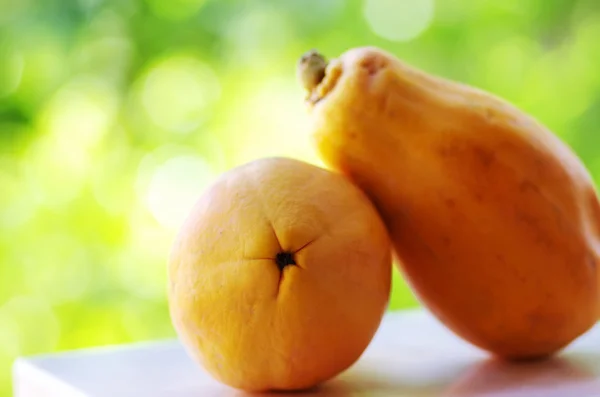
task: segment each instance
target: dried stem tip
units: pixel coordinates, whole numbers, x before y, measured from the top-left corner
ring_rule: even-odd
[[[311,50],[302,55],[302,56],[299,60],[297,66],[297,76],[299,81],[306,90],[310,92],[322,81],[325,76],[325,72],[327,65],[326,59],[319,53],[315,50]]]

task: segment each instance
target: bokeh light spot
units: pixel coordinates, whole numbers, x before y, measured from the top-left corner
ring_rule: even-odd
[[[65,145],[63,155],[73,155],[74,149],[88,149],[96,144],[108,130],[109,125],[116,109],[116,94],[100,82],[95,80],[82,78],[74,81],[58,93],[47,109],[46,127],[49,134],[55,137],[61,145]]]
[[[233,58],[232,62],[240,62],[244,65],[242,69],[257,67],[262,70],[273,67],[274,61],[289,50],[290,44],[294,39],[291,20],[286,19],[286,15],[276,9],[267,7],[259,7],[240,14],[229,22],[226,35],[229,46],[228,55]]]
[[[144,80],[142,91],[142,101],[148,115],[158,126],[173,132],[189,132],[193,130],[206,118],[209,107],[220,97],[221,89],[218,79],[212,68],[200,60],[188,55],[181,55],[168,58],[159,62],[151,67]]]
[[[315,164],[321,164],[312,144],[310,133],[310,122],[305,113],[304,109],[298,105],[298,88],[294,81],[281,78],[263,79],[261,85],[250,90],[243,96],[233,112],[237,117],[229,119],[227,124],[224,128],[229,137],[228,141],[237,164],[254,160],[260,157],[273,156],[286,156],[299,159]]]
[[[73,80],[60,89],[41,111],[37,123],[42,137],[28,148],[27,156],[23,159],[23,167],[31,187],[39,192],[39,196],[47,206],[60,205],[72,200],[78,193],[85,182],[85,178],[93,162],[92,152],[110,128],[117,106],[117,94],[106,86],[92,79],[81,78]]]
[[[379,36],[392,41],[408,41],[414,39],[422,33],[428,28],[432,21],[434,13],[434,0],[365,0],[364,7],[364,15],[372,31]]]
[[[149,184],[147,195],[147,205],[154,217],[162,226],[172,229],[176,229],[181,225],[195,203],[204,190],[213,179],[215,175],[208,163],[202,157],[187,155],[183,155],[169,159],[156,170]]]

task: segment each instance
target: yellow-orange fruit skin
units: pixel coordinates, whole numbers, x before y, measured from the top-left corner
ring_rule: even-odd
[[[418,297],[440,320],[456,333],[472,343],[500,357],[511,359],[526,359],[548,356],[563,348],[591,327],[599,317],[598,268],[600,248],[600,208],[595,188],[588,172],[580,160],[560,139],[531,117],[505,101],[483,91],[428,74],[375,47],[353,48],[329,63],[325,78],[309,97],[314,143],[324,163],[350,177],[372,199],[387,225],[403,273]]]
[[[337,375],[355,362],[370,342],[379,325],[388,303],[392,271],[391,244],[384,224],[366,195],[343,176],[297,160],[282,158],[266,158],[247,163],[224,173],[201,197],[178,234],[169,261],[169,304],[173,323],[180,338],[190,353],[213,377],[230,386],[250,391],[293,390],[310,388]],[[280,269],[277,264],[278,254],[287,253],[296,262]]]

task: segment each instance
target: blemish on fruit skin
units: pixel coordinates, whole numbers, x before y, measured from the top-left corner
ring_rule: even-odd
[[[537,191],[539,190],[536,185],[534,185],[531,181],[527,180],[524,180],[519,183],[519,191],[525,193],[523,192],[532,191]]]
[[[478,160],[485,168],[489,168],[495,160],[495,156],[493,152],[490,150],[480,147],[474,146],[472,149],[474,153],[474,154]]]
[[[597,265],[595,254],[594,256],[590,251],[587,256],[587,261],[589,265],[592,269],[596,269]]]
[[[439,155],[445,158],[455,156],[456,152],[456,148],[451,145],[447,144],[446,144],[439,147],[438,150]]]

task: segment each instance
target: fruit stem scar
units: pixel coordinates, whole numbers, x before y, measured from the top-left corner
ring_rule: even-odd
[[[321,82],[325,77],[325,73],[327,66],[327,62],[324,56],[315,50],[312,49],[302,55],[297,64],[297,75],[298,79],[304,88],[309,92],[313,91]]]
[[[294,253],[286,251],[282,251],[277,254],[275,258],[275,262],[281,272],[284,268],[290,265],[297,265],[297,264],[294,257]]]

